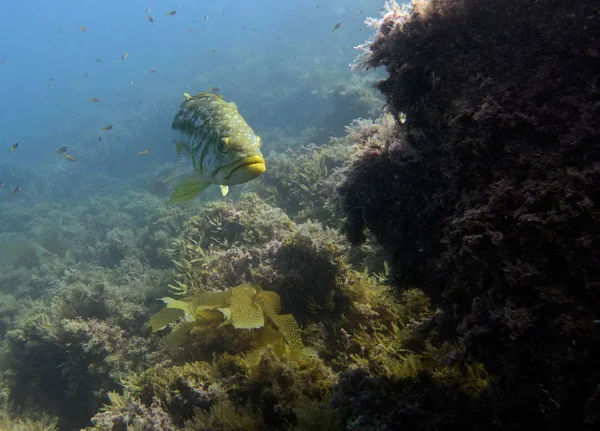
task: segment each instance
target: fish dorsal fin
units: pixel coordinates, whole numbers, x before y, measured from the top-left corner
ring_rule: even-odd
[[[211,184],[210,182],[196,171],[195,171],[185,176],[178,184],[175,188],[168,204],[181,203],[187,202],[192,199]]]
[[[184,97],[185,101],[187,101],[193,98],[192,97],[189,93],[184,93]]]
[[[228,193],[229,189],[227,185],[220,185],[220,189],[221,189],[222,196],[226,196]]]

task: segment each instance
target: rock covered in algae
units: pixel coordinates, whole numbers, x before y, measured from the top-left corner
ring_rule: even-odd
[[[594,205],[600,198],[598,87],[599,8],[597,2],[582,0],[569,2],[512,0],[481,2],[474,0],[414,0],[408,8],[389,1],[380,20],[370,21],[378,30],[360,62],[365,68],[385,66],[390,75],[378,84],[397,120],[397,133],[379,133],[380,146],[364,149],[340,190],[346,214],[346,234],[353,243],[361,243],[367,228],[394,260],[390,263],[398,285],[420,285],[442,310],[437,320],[439,332],[461,344],[457,353],[483,361],[487,369],[499,376],[494,395],[496,418],[508,429],[560,429],[596,425],[599,420],[597,361],[600,342],[596,325],[600,303],[596,282],[600,277],[599,215]]]

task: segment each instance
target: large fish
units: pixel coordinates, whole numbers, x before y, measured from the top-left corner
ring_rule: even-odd
[[[217,184],[221,186],[222,195],[227,195],[228,186],[245,183],[261,175],[265,170],[265,162],[260,150],[261,140],[243,118],[233,102],[226,103],[220,95],[205,92],[191,96],[185,92],[185,98],[173,120],[172,128],[175,133],[175,148],[179,159],[171,176],[168,181],[180,175],[185,175],[175,188],[169,203],[180,203],[189,201],[211,184]]]

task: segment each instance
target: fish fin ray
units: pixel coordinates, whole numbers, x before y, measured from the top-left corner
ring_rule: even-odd
[[[165,181],[170,182],[175,178],[180,176],[189,174],[189,173],[194,171],[194,167],[189,152],[185,149],[178,149],[179,157],[177,161],[174,165],[172,170],[169,176]]]
[[[198,194],[209,186],[212,183],[196,172],[186,175],[178,184],[175,188],[168,203],[170,204],[187,202],[192,199]]]

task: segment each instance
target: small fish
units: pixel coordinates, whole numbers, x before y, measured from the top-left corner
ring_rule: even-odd
[[[99,63],[100,62],[102,62],[102,59],[100,58],[96,58],[95,61]]]
[[[55,87],[51,84],[49,85],[48,86],[49,89],[53,89]]]
[[[74,162],[77,160],[72,156],[67,154],[63,154],[63,157],[68,160],[72,162]]]
[[[0,188],[2,188],[6,185],[5,184],[4,182],[0,182]]]
[[[98,136],[98,141],[101,142],[102,141],[100,133],[98,133],[97,138]]]
[[[129,55],[128,52],[126,52],[121,56],[121,60],[123,60],[127,59]]]
[[[343,23],[337,23],[337,25],[336,23],[332,29],[332,31],[334,31],[340,28],[341,28],[342,24]]]
[[[188,32],[191,32],[192,30],[192,29],[188,27],[189,28],[184,29]]]
[[[69,147],[65,146],[64,146],[62,147],[61,147],[55,151],[55,154],[60,154],[64,153],[68,151]]]
[[[90,76],[89,75],[86,71],[86,73],[84,73],[84,75],[86,78]]]
[[[79,28],[81,32],[87,32],[87,28],[82,25],[80,25]]]
[[[91,102],[96,103],[100,101],[100,99],[95,97],[90,97],[87,99]]]
[[[112,129],[115,127],[112,125],[107,125],[103,127],[102,126],[101,131],[107,131]]]
[[[363,10],[359,9],[357,9],[356,12],[359,13],[363,13]]]
[[[137,152],[139,153],[137,154],[141,155],[145,155],[149,154],[149,150],[142,150]]]
[[[14,151],[18,148],[20,144],[18,143],[14,143],[8,150],[9,152],[13,152]]]
[[[165,14],[168,16],[174,16],[177,12],[174,10],[170,11]]]
[[[212,92],[216,92],[220,91],[220,88],[218,87],[211,87],[209,90]]]
[[[5,60],[0,61],[3,63],[1,64],[8,64],[8,60],[5,59]]]
[[[130,80],[128,83],[130,85],[132,85],[136,82],[134,80]]]
[[[19,186],[15,187],[11,194],[12,195],[14,195],[19,192],[22,188],[22,186]]]
[[[146,8],[145,10],[148,14],[151,10],[151,8]]]
[[[217,51],[215,49],[211,49],[210,48],[209,52],[213,53]]]
[[[204,20],[208,20],[209,16],[207,15],[205,15],[204,18]]]
[[[180,175],[184,176],[174,190],[169,203],[182,203],[190,200],[211,184],[219,184],[223,195],[228,194],[228,186],[245,183],[261,175],[265,170],[265,162],[260,150],[260,139],[240,114],[235,104],[226,102],[218,95],[204,92],[191,96],[185,92],[183,101],[170,127],[175,132],[176,152],[179,159],[168,182]]]
[[[54,81],[54,78],[50,77],[52,78],[48,78],[49,81]]]
[[[147,20],[151,23],[155,22],[154,21],[153,18],[149,15],[147,15]]]
[[[148,70],[148,73],[157,73],[157,70],[155,69],[152,69]]]

